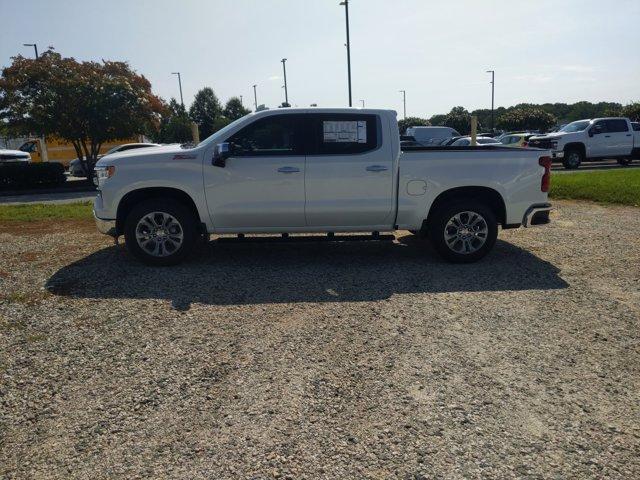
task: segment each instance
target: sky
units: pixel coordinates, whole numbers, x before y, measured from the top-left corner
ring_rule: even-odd
[[[349,0],[353,105],[371,108],[390,108],[402,113],[402,95],[398,90],[406,90],[407,115],[424,117],[447,112],[455,105],[470,109],[491,107],[490,70],[496,70],[495,107],[522,103],[596,101],[640,102],[640,0],[447,0]],[[245,105],[253,108],[253,84],[257,84],[258,103],[273,107],[284,101],[282,58],[286,58],[289,101],[294,106],[348,106],[346,57],[345,12],[338,0],[101,0],[0,0],[0,68],[9,65],[14,54],[33,55],[33,49],[22,44],[37,43],[40,52],[52,45],[60,54],[82,60],[124,60],[151,81],[154,92],[166,99],[179,96],[177,77],[172,72],[181,72],[185,104],[189,105],[198,89],[211,86],[222,101],[241,94]]]

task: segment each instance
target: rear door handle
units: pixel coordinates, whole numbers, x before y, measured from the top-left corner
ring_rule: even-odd
[[[626,134],[627,137],[631,137],[633,135],[631,134]]]
[[[388,170],[388,168],[384,166],[380,165],[369,165],[371,166],[367,166],[366,169],[368,171],[375,172],[379,172]]]
[[[278,168],[278,172],[283,173],[289,174],[290,173],[295,173],[300,172],[300,169],[296,167],[286,166],[284,167],[282,167]]]
[[[610,138],[610,135],[605,135],[605,138]]]

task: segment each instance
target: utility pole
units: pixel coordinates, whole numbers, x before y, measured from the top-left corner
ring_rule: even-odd
[[[399,90],[399,92],[403,94],[403,110],[404,118],[405,120],[407,116],[406,113],[406,91],[404,90]]]
[[[255,106],[256,112],[258,107],[257,98],[257,94],[256,90],[257,84],[255,84],[253,85],[254,95]]]
[[[33,43],[35,44],[23,44],[23,46],[30,47],[34,47],[35,53],[35,58],[38,59],[39,57],[38,53],[37,44]]]
[[[243,106],[243,95],[240,95],[240,98],[241,106]]]
[[[346,31],[346,40],[347,56],[348,78],[348,86],[349,106],[352,107],[352,98],[351,75],[350,50],[349,20],[348,5],[348,0],[343,0],[345,1],[340,2],[340,5],[344,5],[345,9]]]
[[[365,106],[365,102],[364,100],[360,100],[362,104],[362,107],[364,110]]]
[[[283,65],[284,80],[285,100],[286,105],[289,105],[288,98],[287,82],[286,71],[286,63],[287,59],[283,58],[281,61]]]
[[[494,102],[495,80],[495,72],[494,70],[490,70],[485,73],[491,73],[492,77],[491,83],[492,87],[491,94],[491,129],[493,133],[493,131],[495,127],[494,120]]]
[[[180,92],[181,104],[184,111],[184,105],[182,89],[181,82],[181,76],[180,72],[172,72],[172,74],[177,75],[179,83],[179,90]]]

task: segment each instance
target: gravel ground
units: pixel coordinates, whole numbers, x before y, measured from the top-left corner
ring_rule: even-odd
[[[180,267],[151,269],[137,264],[87,222],[0,224],[0,478],[253,478],[403,478],[640,478],[640,249],[640,209],[557,202],[551,226],[501,232],[495,251],[479,264],[458,266],[442,263],[427,245],[403,232],[390,242],[223,242],[203,247],[199,257]]]

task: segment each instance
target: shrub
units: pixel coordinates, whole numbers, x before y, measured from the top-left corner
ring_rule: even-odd
[[[66,181],[64,166],[60,163],[50,162],[52,163],[40,163],[8,164],[0,165],[0,188],[23,188],[44,186],[59,185]]]

